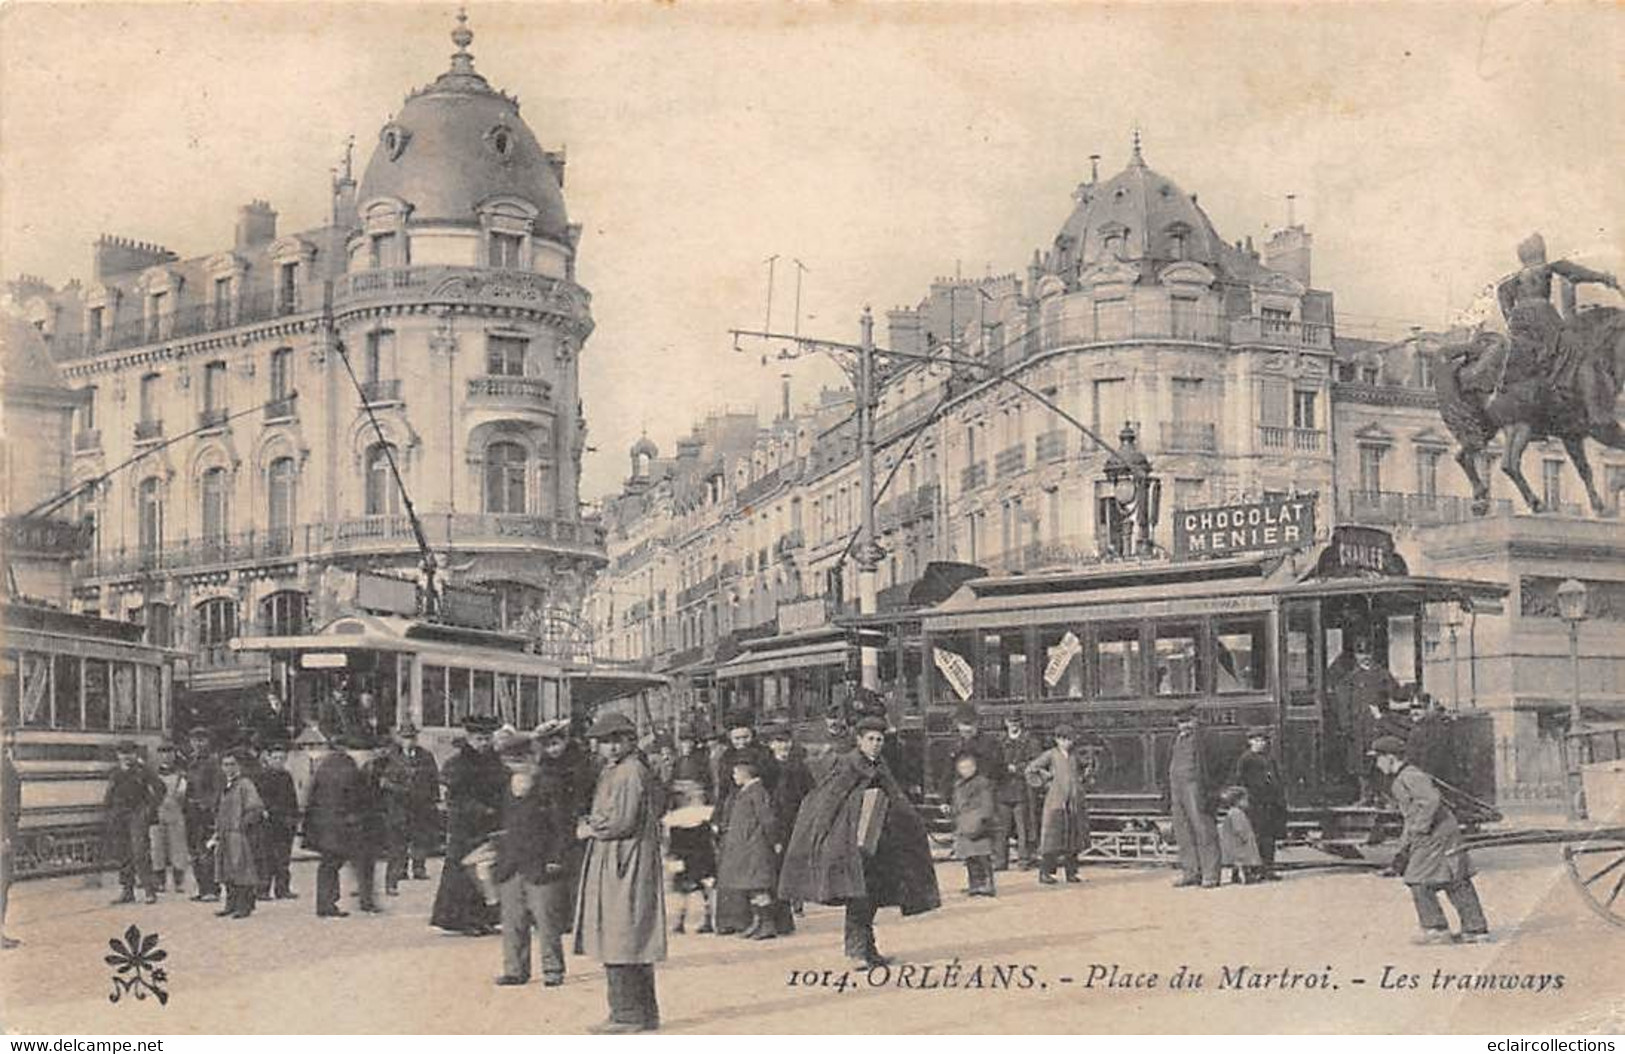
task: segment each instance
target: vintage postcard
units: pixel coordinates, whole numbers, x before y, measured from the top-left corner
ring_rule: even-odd
[[[16,3],[0,8],[0,441],[4,447],[0,1024],[12,1036],[563,1034],[1484,1034],[1586,1038],[1625,1030],[1625,321],[1619,6],[1574,4],[178,3]]]

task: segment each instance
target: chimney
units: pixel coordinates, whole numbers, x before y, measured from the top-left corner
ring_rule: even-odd
[[[354,228],[358,224],[356,184],[353,174],[353,159],[354,137],[350,136],[346,141],[345,154],[341,166],[333,171],[331,186],[332,208],[332,226],[344,229]]]
[[[240,250],[253,248],[275,240],[277,214],[266,201],[257,199],[239,208],[237,217],[235,247]]]
[[[1099,163],[1102,156],[1098,154],[1090,154],[1089,158],[1091,166],[1091,183],[1098,183],[1099,173]]]
[[[791,417],[791,377],[789,373],[782,373],[781,378],[781,396],[780,421],[789,421]]]
[[[1289,228],[1296,226],[1295,219],[1295,204],[1296,194],[1286,194],[1287,212],[1286,226]]]
[[[1274,232],[1264,245],[1262,259],[1264,267],[1289,275],[1307,287],[1311,285],[1312,235],[1301,226],[1295,224]]]
[[[177,255],[164,247],[119,236],[102,235],[94,245],[92,270],[95,281],[100,283],[114,277],[140,271],[152,266],[177,260]]]

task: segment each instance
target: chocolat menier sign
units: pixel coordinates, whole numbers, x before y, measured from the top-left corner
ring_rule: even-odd
[[[1235,554],[1302,547],[1310,543],[1315,535],[1315,495],[1308,495],[1210,507],[1177,510],[1174,515],[1173,547],[1175,558]]]

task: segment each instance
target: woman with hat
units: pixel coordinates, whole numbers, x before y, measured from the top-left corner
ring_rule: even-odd
[[[437,928],[472,936],[483,936],[495,932],[496,913],[462,862],[498,827],[509,774],[493,748],[493,735],[499,727],[495,718],[477,715],[468,717],[463,724],[465,735],[457,753],[443,767],[448,817],[446,853],[430,921]]]
[[[576,953],[592,956],[605,966],[610,1017],[590,1031],[610,1034],[652,1031],[659,1027],[659,1011],[655,988],[654,964],[664,961],[667,954],[663,882],[664,868],[660,840],[663,792],[653,770],[635,747],[636,727],[622,714],[608,714],[594,724],[589,735],[598,741],[606,763],[599,776],[588,815],[577,825],[576,836],[587,841],[574,920]]]
[[[1074,751],[1077,735],[1071,726],[1062,726],[1053,733],[1054,745],[1026,765],[1025,778],[1036,787],[1044,788],[1039,852],[1040,862],[1039,883],[1058,884],[1054,873],[1058,862],[1062,866],[1068,883],[1080,883],[1078,855],[1089,844],[1089,826],[1085,794],[1094,769],[1092,764]]]
[[[1403,816],[1403,830],[1391,869],[1409,885],[1422,932],[1416,942],[1422,944],[1446,943],[1455,940],[1471,944],[1489,939],[1488,924],[1472,880],[1475,870],[1465,846],[1458,821],[1443,799],[1431,775],[1404,761],[1405,742],[1394,736],[1382,736],[1372,743],[1378,770],[1391,778],[1390,792]],[[1449,922],[1438,901],[1440,891],[1446,895],[1460,916],[1461,933],[1452,938]]]

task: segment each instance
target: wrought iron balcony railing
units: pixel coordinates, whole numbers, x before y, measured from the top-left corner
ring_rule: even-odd
[[[160,440],[164,435],[164,424],[161,420],[141,420],[136,422],[134,429],[134,437],[136,442],[148,442]]]
[[[523,376],[487,375],[468,379],[467,394],[471,400],[516,401],[547,403],[551,401],[551,383],[544,378]]]
[[[363,399],[369,405],[380,405],[401,402],[401,383],[399,379],[379,379],[362,382],[360,386]]]

